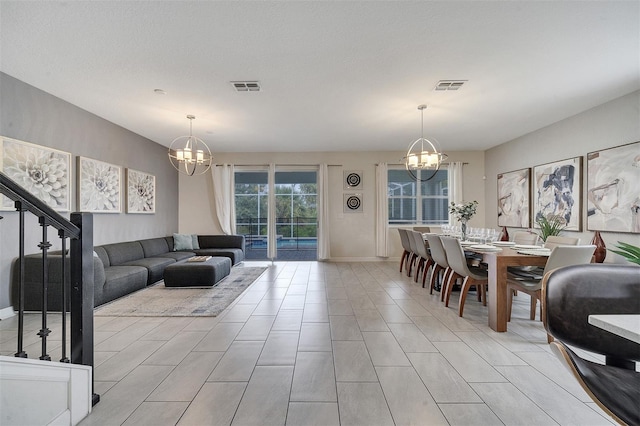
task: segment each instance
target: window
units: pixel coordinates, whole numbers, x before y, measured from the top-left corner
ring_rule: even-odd
[[[440,169],[432,179],[424,182],[412,178],[404,168],[390,169],[388,171],[388,200],[389,224],[414,225],[412,224],[439,225],[448,223],[448,170],[444,168]]]

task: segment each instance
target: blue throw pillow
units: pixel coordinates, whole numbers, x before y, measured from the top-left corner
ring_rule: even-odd
[[[174,245],[174,251],[187,250],[193,250],[193,240],[191,234],[179,234],[173,233]]]
[[[192,234],[192,249],[196,250],[200,249],[198,238],[197,234]]]

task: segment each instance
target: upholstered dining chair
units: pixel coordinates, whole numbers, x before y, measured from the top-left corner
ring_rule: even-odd
[[[538,235],[532,232],[524,231],[519,231],[514,233],[513,241],[515,244],[532,245],[537,244],[539,237]]]
[[[441,271],[443,275],[441,282],[444,285],[448,278],[448,276],[451,270],[448,263],[446,254],[439,235],[433,234],[426,234],[425,237],[429,245],[430,253],[432,259],[434,263],[430,279],[429,288],[430,295],[436,286]],[[441,288],[441,301],[444,300],[444,293]]]
[[[568,267],[556,270],[545,276],[543,282],[544,324],[547,331],[554,339],[550,347],[572,373],[589,396],[607,413],[621,424],[640,425],[640,372],[636,372],[636,362],[640,361],[640,344],[589,324],[588,319],[591,314],[640,315],[640,287],[639,282],[640,268],[633,265],[603,264],[589,264]],[[605,365],[588,360],[577,354],[574,348],[605,356]]]
[[[570,245],[574,246],[580,244],[580,238],[576,237],[552,236],[548,236],[544,243],[544,247],[551,249],[559,245]]]
[[[431,233],[431,231],[430,227],[426,226],[415,226],[414,225],[413,230],[422,233]]]
[[[408,266],[406,272],[408,276],[412,276],[413,270],[414,265],[419,256],[418,252],[418,248],[416,245],[415,240],[412,235],[413,231],[407,228],[407,237],[411,250],[411,255],[408,262]]]
[[[398,228],[398,231],[403,249],[403,252],[400,263],[399,272],[402,272],[404,265],[408,270],[408,262],[412,255],[411,248],[407,234],[408,230],[403,228]]]
[[[537,280],[542,279],[544,272],[544,267],[537,267],[523,266],[521,267],[509,267],[508,269],[509,273],[520,278],[537,279]],[[567,245],[574,246],[580,244],[580,238],[574,237],[552,236],[548,236],[543,246],[548,249],[552,249],[559,245]]]
[[[544,268],[542,276],[530,278],[523,278],[509,273],[507,279],[507,285],[510,290],[522,291],[531,297],[530,310],[530,319],[535,320],[537,301],[541,299],[542,279],[546,273],[560,267],[589,264],[595,250],[595,245],[584,245],[582,246],[557,246],[553,248]],[[513,297],[513,292],[509,290],[508,313],[508,318],[510,321]],[[541,310],[543,309],[541,303]]]
[[[445,250],[448,262],[450,267],[453,271],[450,275],[445,288],[445,306],[448,306],[449,301],[453,286],[457,278],[463,278],[458,309],[460,318],[462,317],[467,294],[471,286],[475,286],[479,300],[481,300],[486,307],[486,291],[488,284],[488,275],[485,269],[469,266],[462,247],[458,239],[450,237],[441,237],[442,244]]]
[[[408,235],[414,239],[415,246],[417,251],[418,258],[418,262],[416,266],[414,280],[417,283],[420,276],[420,272],[422,272],[422,286],[424,289],[427,274],[429,269],[434,263],[430,255],[422,233],[414,231],[408,231]]]

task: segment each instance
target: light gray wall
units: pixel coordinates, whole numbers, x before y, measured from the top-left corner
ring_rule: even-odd
[[[589,243],[593,237],[594,231],[587,231],[586,220],[586,187],[587,177],[586,153],[633,142],[640,141],[640,90],[548,126],[486,151],[485,156],[486,177],[485,194],[487,199],[485,216],[489,226],[497,226],[497,174],[583,155],[582,196],[582,213],[583,232],[565,232],[581,238],[581,243]],[[608,248],[612,248],[619,240],[640,246],[640,234],[602,232],[601,234]],[[606,262],[616,262],[623,261],[620,257],[608,251]],[[509,229],[510,234],[516,229]]]
[[[122,201],[123,212],[119,214],[94,214],[94,245],[169,235],[178,230],[178,174],[169,163],[164,147],[3,73],[0,73],[0,135],[36,144],[55,148],[72,154],[72,212],[76,209],[76,157],[81,156],[99,160],[122,166],[124,186],[124,171],[128,167],[156,175],[156,213],[152,215],[124,214],[124,196]],[[0,212],[4,219],[0,221],[0,309],[10,306],[9,284],[11,260],[18,255],[17,242],[18,216],[16,212]],[[41,230],[36,219],[30,217],[26,231],[26,253],[35,253],[41,238]],[[49,233],[51,243],[59,247],[59,239],[54,231]],[[61,213],[67,218],[70,213]]]

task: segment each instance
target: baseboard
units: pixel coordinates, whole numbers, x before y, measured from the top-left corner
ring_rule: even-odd
[[[12,306],[11,306],[4,308],[0,309],[0,320],[2,320],[10,318],[14,316],[15,316],[15,312]]]
[[[374,257],[339,257],[335,258],[333,257],[329,259],[328,260],[328,261],[337,263],[340,262],[385,262],[389,260],[388,258]]]

